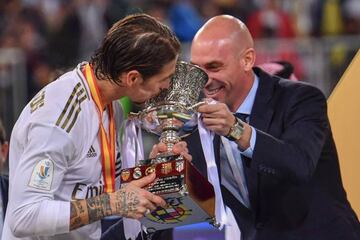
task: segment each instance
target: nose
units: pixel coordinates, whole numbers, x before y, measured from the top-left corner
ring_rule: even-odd
[[[207,87],[212,83],[213,79],[208,73],[208,80],[205,85],[204,87],[206,88]]]
[[[168,89],[170,86],[170,80],[165,81],[162,85],[161,88],[162,89]]]

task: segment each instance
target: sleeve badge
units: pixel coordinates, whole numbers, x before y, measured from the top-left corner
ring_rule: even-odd
[[[50,159],[45,159],[38,161],[36,165],[35,166],[30,179],[29,186],[32,187],[39,189],[50,191],[53,179],[54,173],[54,164],[52,160]]]

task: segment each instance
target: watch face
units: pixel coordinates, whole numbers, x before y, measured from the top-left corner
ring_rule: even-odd
[[[232,132],[231,133],[232,137],[236,140],[240,139],[240,138],[242,134],[243,130],[239,125],[235,125]]]
[[[244,127],[242,123],[241,123],[239,119],[237,119],[236,123],[232,126],[229,134],[227,137],[228,139],[232,141],[236,141],[240,139],[243,133],[244,129]]]

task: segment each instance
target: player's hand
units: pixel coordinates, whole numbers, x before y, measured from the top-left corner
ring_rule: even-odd
[[[173,146],[172,152],[176,155],[178,154],[182,156],[185,160],[190,161],[192,160],[192,156],[190,155],[187,147],[187,143],[184,141],[180,141]],[[157,154],[165,152],[169,151],[168,150],[166,144],[162,143],[157,143],[159,144],[154,145],[150,153],[149,158],[155,158]]]
[[[162,198],[146,190],[146,186],[154,182],[155,178],[155,172],[138,180],[135,180],[129,183],[116,192],[110,194],[110,200],[113,212],[122,216],[135,219],[139,219],[151,211],[155,210],[157,206],[166,207],[166,202]]]

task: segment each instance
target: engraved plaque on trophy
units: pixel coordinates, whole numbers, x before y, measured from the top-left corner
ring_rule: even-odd
[[[169,151],[161,154],[152,159],[141,160],[134,168],[123,169],[121,173],[121,181],[123,185],[133,180],[138,179],[155,171],[158,179],[153,185],[148,188],[149,191],[163,197],[167,203],[166,208],[158,208],[150,213],[140,220],[149,231],[171,228],[194,223],[206,221],[216,226],[215,211],[215,195],[213,187],[203,175],[190,163],[178,155],[174,155],[171,151],[172,147],[180,140],[182,135],[189,129],[193,128],[197,123],[197,116],[196,107],[201,104],[200,100],[200,95],[208,79],[207,74],[202,70],[196,66],[185,62],[178,62],[176,68],[175,74],[171,80],[169,89],[164,90],[156,97],[146,102],[144,110],[134,114],[130,114],[129,118],[136,122],[144,129],[160,136],[160,141],[166,144]]]

